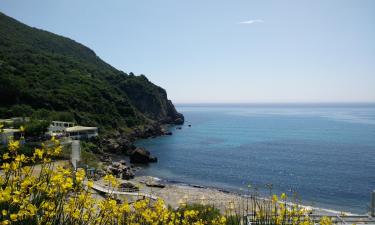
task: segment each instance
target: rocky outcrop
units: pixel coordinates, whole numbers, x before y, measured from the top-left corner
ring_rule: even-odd
[[[152,156],[151,156],[150,152],[146,150],[143,148],[138,147],[133,151],[131,152],[130,157],[130,162],[133,163],[145,164],[155,162],[157,162],[157,158]]]
[[[123,160],[122,160],[118,162],[114,162],[106,168],[107,172],[112,174],[119,178],[121,178],[127,180],[134,178],[135,175],[134,172],[130,166],[127,166],[125,161]]]
[[[122,134],[119,132],[114,132],[112,133],[102,137],[93,139],[93,143],[97,146],[97,148],[95,152],[96,153],[100,154],[102,162],[103,161],[108,162],[109,157],[107,153],[122,154],[126,154],[126,155],[132,150],[136,148],[136,147],[133,143],[134,139],[133,139],[127,135]]]
[[[165,124],[183,124],[184,120],[184,116],[176,110],[171,100],[169,100],[166,91],[162,88],[155,85],[149,85],[145,87],[142,85],[152,83],[143,75],[137,77],[139,80],[132,80],[128,81],[128,85],[124,88],[122,90],[127,93],[127,95],[131,102],[138,110],[149,118],[160,123]]]
[[[120,189],[126,189],[126,191],[132,191],[134,192],[139,191],[139,187],[130,182],[123,182],[125,183],[121,183],[119,186]]]
[[[137,147],[132,143],[138,139],[143,139],[152,137],[156,137],[164,135],[172,135],[172,133],[166,129],[164,124],[157,122],[155,122],[148,125],[133,128],[131,132],[125,134],[118,132],[114,132],[109,135],[93,140],[98,147],[97,153],[103,154],[106,152],[118,154],[124,154],[130,156]]]
[[[166,130],[163,128],[163,124],[159,123],[154,123],[145,126],[139,127],[135,127],[132,132],[131,131],[130,137],[135,140],[136,139],[153,137],[165,135],[166,134]]]

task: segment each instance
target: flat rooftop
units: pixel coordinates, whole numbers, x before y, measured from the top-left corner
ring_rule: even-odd
[[[5,128],[6,129],[2,129],[3,133],[13,133],[20,132],[20,130],[19,129]]]
[[[68,132],[72,132],[87,131],[91,131],[99,129],[96,127],[92,127],[78,126],[74,126],[72,127],[67,127],[66,130]]]

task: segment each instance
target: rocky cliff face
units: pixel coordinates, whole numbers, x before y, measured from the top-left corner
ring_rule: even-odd
[[[181,124],[184,122],[184,118],[182,114],[178,113],[174,106],[172,102],[168,99],[166,91],[162,88],[155,85],[150,85],[151,82],[143,75],[138,77],[137,76],[138,80],[133,80],[129,79],[125,86],[121,87],[122,89],[127,95],[134,106],[145,115],[153,120],[157,121],[160,123]]]

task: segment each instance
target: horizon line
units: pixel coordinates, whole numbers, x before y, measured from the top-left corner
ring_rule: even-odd
[[[173,104],[178,105],[225,105],[275,105],[288,105],[286,104],[295,105],[301,104],[308,105],[318,105],[316,104],[323,105],[338,105],[355,104],[360,105],[375,104],[375,101],[368,101],[358,102],[360,101],[352,102],[337,102],[331,101],[333,102],[173,102]]]

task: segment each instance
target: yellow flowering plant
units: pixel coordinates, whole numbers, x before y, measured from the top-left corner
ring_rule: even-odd
[[[41,148],[36,148],[30,157],[19,153],[20,142],[12,139],[8,144],[8,151],[3,154],[0,160],[0,224],[99,224],[127,224],[131,225],[142,224],[148,225],[161,224],[225,224],[223,217],[218,216],[209,221],[203,221],[197,218],[197,213],[193,210],[187,210],[181,213],[167,208],[161,199],[151,203],[148,199],[138,201],[133,204],[125,203],[119,203],[111,194],[105,199],[96,198],[91,194],[90,189],[93,185],[93,181],[87,179],[84,169],[73,170],[69,167],[55,166],[52,159],[61,153],[61,145],[57,139],[53,138],[48,142],[43,144]],[[103,177],[109,188],[117,187],[118,183],[115,177],[109,174]]]

